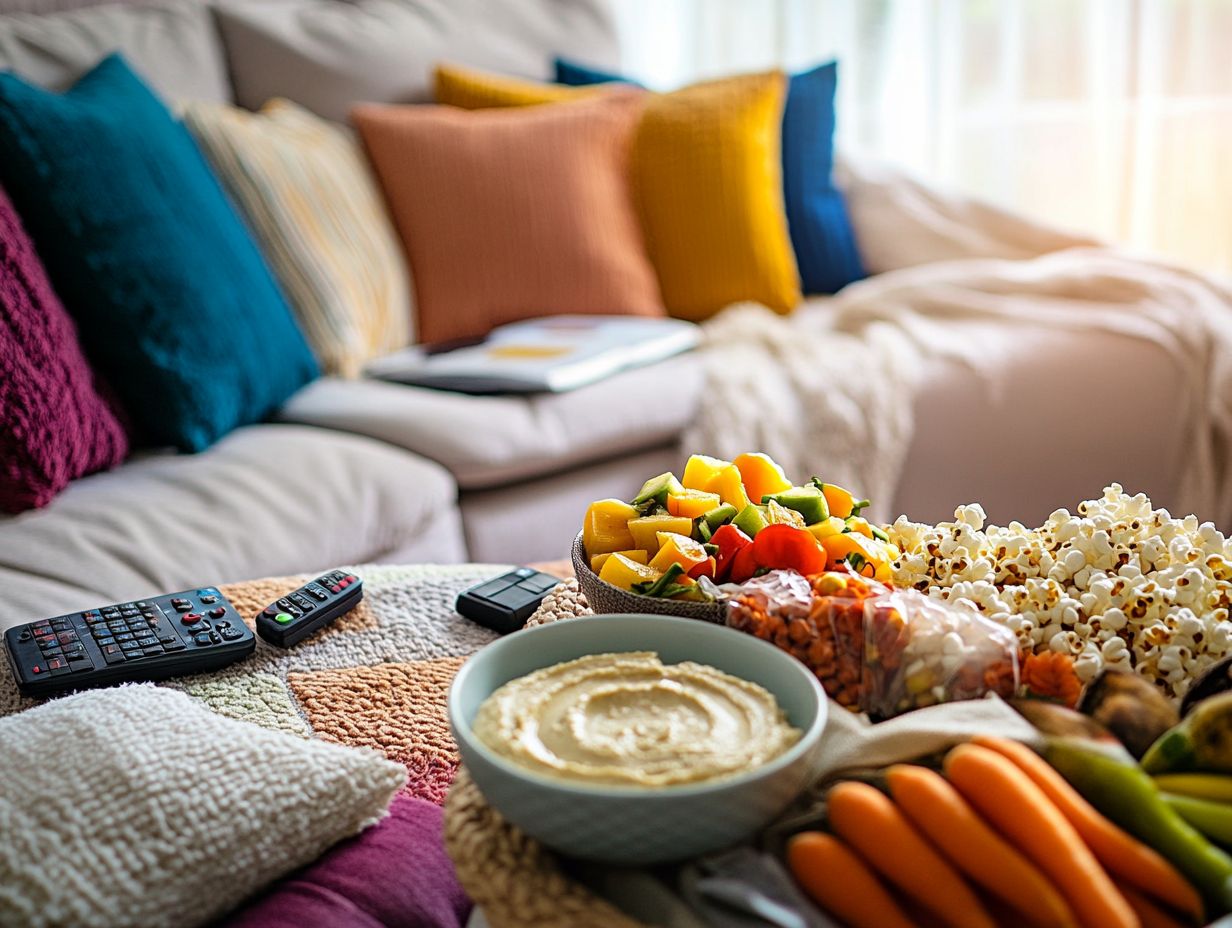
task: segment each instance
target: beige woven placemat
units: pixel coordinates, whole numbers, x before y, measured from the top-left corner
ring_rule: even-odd
[[[463,767],[455,778],[445,805],[444,837],[447,851],[453,862],[460,882],[494,928],[644,928],[643,924],[629,917],[568,875],[557,856],[510,824],[489,806]],[[528,628],[560,620],[593,614],[575,580],[569,579],[549,594],[527,624]]]

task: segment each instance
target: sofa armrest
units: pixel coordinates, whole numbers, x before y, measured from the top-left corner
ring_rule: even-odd
[[[967,258],[1028,259],[1057,250],[1101,244],[1095,239],[1058,229],[959,193],[935,188],[885,165],[841,156],[836,159],[835,181],[844,192],[862,258],[869,273],[879,273],[931,262]]]

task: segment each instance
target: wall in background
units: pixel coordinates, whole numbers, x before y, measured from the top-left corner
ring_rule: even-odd
[[[628,73],[662,89],[710,76],[769,67],[802,68],[830,58],[840,59],[839,145],[847,154],[893,162],[921,176],[1063,225],[1168,256],[1195,267],[1232,272],[1232,0],[614,0]]]

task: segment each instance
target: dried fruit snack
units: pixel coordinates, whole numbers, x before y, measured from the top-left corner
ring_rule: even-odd
[[[861,709],[861,681],[864,664],[864,601],[871,596],[887,592],[889,588],[848,571],[833,571],[807,578],[793,571],[775,571],[746,582],[741,592],[729,602],[727,624],[731,627],[752,634],[791,653],[814,672],[830,697],[845,707],[855,710]]]
[[[981,616],[978,612],[932,599],[913,590],[897,590],[864,601],[865,660],[862,706],[873,718],[888,718],[910,710],[950,701],[979,698],[991,692],[1007,698],[1015,694],[1019,680],[1017,639],[1011,631]]]
[[[791,571],[777,571],[752,580],[729,604],[727,625],[770,642],[796,656],[814,672],[830,697],[848,709],[867,712],[877,720],[940,702],[981,697],[990,691],[1009,698],[1018,686],[1017,642],[1013,634],[968,609],[955,608],[912,591],[896,591],[850,572],[829,572],[805,578]]]

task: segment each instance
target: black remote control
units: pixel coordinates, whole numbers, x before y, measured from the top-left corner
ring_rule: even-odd
[[[288,648],[355,607],[363,598],[362,581],[354,574],[341,569],[324,574],[266,607],[256,618],[256,630],[264,640],[279,647]]]
[[[64,691],[124,682],[156,680],[217,669],[253,653],[256,639],[234,608],[216,588],[202,588],[72,613],[9,628],[5,633],[6,652],[21,694],[37,698]]]
[[[459,594],[455,607],[459,614],[501,634],[520,630],[538,607],[548,592],[561,582],[560,578],[526,567],[521,567],[501,576],[477,585]]]

